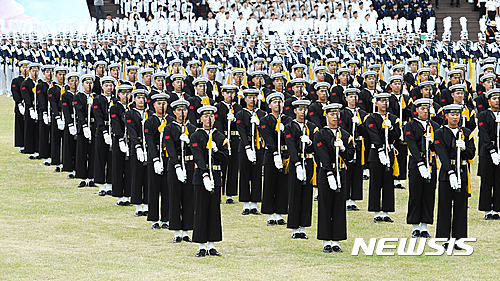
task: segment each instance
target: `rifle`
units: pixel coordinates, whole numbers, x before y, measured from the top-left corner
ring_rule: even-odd
[[[281,101],[278,106],[279,106],[277,124],[277,128],[276,128],[278,132],[277,139],[277,152],[280,158],[281,158],[281,109],[282,111],[281,105]],[[279,172],[282,172],[283,168],[279,169]]]
[[[231,132],[231,120],[227,120],[227,124],[228,128],[227,131],[227,136],[229,152],[229,156],[231,156],[231,148],[230,144]],[[230,102],[229,113],[233,113],[233,104],[232,106],[233,101],[233,97],[232,93],[230,93],[231,97]]]
[[[461,150],[458,146],[457,148],[457,152],[456,165],[457,177],[458,183],[458,187],[456,191],[459,192],[461,191],[461,160],[460,162],[461,156]],[[456,140],[461,140],[462,138],[462,133],[461,128],[458,133],[458,139]]]
[[[356,148],[356,123],[355,125],[353,121],[352,123],[352,127],[353,125],[352,131],[352,135],[354,139],[353,143],[353,147]],[[358,97],[357,94],[355,100],[354,117],[357,117],[358,115],[358,110],[357,105],[358,101]],[[353,162],[355,163],[357,159],[357,156],[356,149],[354,149],[354,153]],[[360,120],[359,120],[360,122],[362,121]]]
[[[251,132],[251,145],[252,149],[256,154],[255,139],[256,127],[255,123],[252,123]],[[256,116],[255,99],[255,95],[252,100],[253,105],[253,109],[252,116]],[[256,165],[256,162],[251,163],[254,165]]]
[[[429,157],[431,152],[429,150],[429,143],[427,140],[427,138],[424,138],[425,144],[425,149],[426,167],[428,168],[429,172],[429,174],[431,170]],[[426,129],[426,136],[428,137],[431,133],[431,125],[428,117]],[[425,179],[425,183],[430,183],[431,179]],[[428,112],[428,116],[430,115]]]
[[[143,166],[146,166],[147,164],[147,154],[145,137],[144,126],[145,122],[147,119],[148,118],[143,118],[141,121],[142,140],[142,146],[143,152],[145,157],[144,158]],[[145,105],[145,106],[144,110],[146,115],[147,115],[146,99],[144,98],[143,97]]]
[[[92,105],[91,105],[87,103],[87,115],[88,113],[87,124],[88,127],[91,131],[91,113]],[[90,84],[90,94],[89,98],[93,99],[93,91],[92,93],[93,84]],[[90,133],[89,142],[90,144],[91,142],[92,136]]]
[[[335,159],[336,175],[337,187],[341,186],[340,175],[339,159],[340,155],[339,147],[335,146]],[[337,140],[341,140],[340,128],[337,127],[337,132],[336,136]],[[339,192],[340,192],[340,188],[338,188],[334,191]],[[336,114],[340,115],[339,113]]]
[[[181,141],[181,166],[183,171],[186,171],[185,164],[185,155],[184,142]],[[184,113],[184,110],[182,110],[182,132],[183,134],[186,130],[185,119]]]
[[[386,172],[390,171],[391,166],[390,168],[389,150],[389,128],[385,126],[384,130],[385,144],[385,151],[386,155],[389,160],[389,164],[386,167]],[[384,118],[388,119],[388,112],[386,112],[386,117]],[[386,101],[385,102],[388,106],[388,101]]]
[[[214,181],[213,172],[213,150],[212,143],[211,143],[213,139],[213,127],[212,116],[214,115],[210,114],[209,118],[210,126],[210,133],[208,141],[209,143],[207,144],[209,148],[208,151],[208,158],[209,172],[209,176],[212,181]],[[209,193],[214,193],[214,189],[211,189],[213,190]]]
[[[47,89],[47,93],[49,89],[53,86],[52,83],[52,78],[53,80],[52,74],[52,70],[50,73],[48,84],[49,84],[49,88]],[[47,115],[50,117],[51,115],[51,108],[50,101],[47,101]],[[51,118],[49,118],[48,119],[48,123],[50,124],[51,122]]]
[[[301,142],[302,146],[302,164],[305,174],[306,172],[305,160],[306,158],[306,144],[303,142]],[[303,120],[303,133],[302,137],[306,136],[307,135],[306,118],[306,114],[304,109]],[[300,89],[300,95],[301,95],[300,99],[302,99],[302,95],[303,87],[301,84]],[[302,185],[306,185],[307,181],[307,178],[305,182],[304,180],[302,183]]]
[[[165,128],[163,127],[162,131],[160,133],[159,151],[159,161],[163,168],[163,158],[162,154],[163,146],[163,137]],[[165,116],[164,107],[162,104],[162,114],[160,127],[165,121],[166,123]],[[163,172],[162,173],[163,175]]]

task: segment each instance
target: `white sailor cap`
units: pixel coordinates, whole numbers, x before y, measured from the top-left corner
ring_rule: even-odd
[[[493,97],[498,96],[496,97],[500,96],[500,88],[496,88],[489,90],[486,94],[488,99],[492,98]]]
[[[159,101],[168,101],[170,97],[168,94],[162,93],[159,93],[155,94],[151,96],[151,100],[153,103]]]
[[[429,98],[421,98],[417,99],[414,103],[414,104],[416,107],[425,106],[432,106],[433,104],[433,100]]]
[[[154,69],[152,68],[145,68],[141,70],[140,73],[142,76],[150,74],[152,75],[154,73]]]
[[[152,76],[153,80],[157,79],[158,78],[163,78],[161,77],[166,78],[168,76],[165,72],[161,71],[158,72],[153,74]]]
[[[431,70],[430,68],[424,67],[425,68],[421,68],[417,70],[418,75],[425,74],[430,74]]]
[[[413,63],[417,63],[421,60],[417,57],[414,57],[407,59],[407,64],[409,65]]]
[[[186,79],[186,76],[184,74],[180,74],[181,73],[177,74],[174,74],[170,76],[171,81],[181,80],[182,81]]]
[[[94,67],[98,67],[100,65],[104,65],[102,66],[107,67],[107,63],[104,61],[97,61],[94,66]]]
[[[315,73],[321,72],[325,72],[327,70],[326,66],[323,66],[321,65],[314,68],[314,70]]]
[[[244,89],[242,94],[243,94],[244,97],[252,97],[256,96],[255,97],[259,95],[260,93],[260,91],[259,90],[254,88],[249,88],[251,89]]]
[[[213,70],[217,71],[218,70],[218,66],[216,65],[207,65],[206,67],[207,71]]]
[[[370,77],[374,77],[376,78],[378,74],[376,71],[368,70],[370,71],[365,71],[362,75],[363,78],[365,79]]]
[[[115,68],[120,69],[121,69],[121,67],[120,63],[111,63],[109,66],[109,68],[110,70]]]
[[[455,65],[454,65],[453,69],[460,69],[465,70],[467,66],[464,64],[457,64]]]
[[[19,66],[28,66],[32,63],[31,62],[27,60],[23,60],[19,62]]]
[[[486,74],[482,76],[480,80],[481,80],[481,83],[484,83],[486,81],[494,81],[496,78],[496,74],[490,73],[491,74]]]
[[[461,76],[463,72],[463,71],[459,69],[454,69],[456,70],[453,70],[448,73],[448,77],[461,77]]]
[[[196,86],[206,84],[208,83],[208,79],[205,77],[200,77],[196,78],[193,82],[193,85]]]
[[[306,99],[298,99],[300,100],[293,101],[292,104],[295,108],[299,108],[301,107],[308,108],[311,103],[311,101]]]
[[[71,77],[76,77],[79,81],[80,77],[80,74],[77,72],[69,72],[66,76],[66,78],[69,82],[69,79],[73,78]]]
[[[116,79],[111,76],[105,76],[101,78],[100,77],[100,81],[101,85],[104,85],[106,83],[113,83],[111,84],[116,85],[117,83]]]
[[[121,84],[116,87],[117,92],[121,92],[130,93],[132,91],[133,87],[133,86],[126,84]]]
[[[456,104],[450,104],[443,107],[442,107],[444,114],[453,113],[457,113],[461,114],[462,110],[462,105]]]
[[[330,103],[332,104],[323,105],[322,108],[326,113],[333,112],[339,112],[342,107],[342,104],[336,103]]]
[[[301,69],[305,69],[308,67],[304,64],[302,64],[298,63],[300,64],[296,64],[292,66],[292,70]]]
[[[282,73],[276,73],[272,75],[271,78],[273,80],[280,79],[287,80],[287,78],[286,74]]]
[[[315,89],[318,91],[323,89],[328,91],[330,89],[331,85],[327,82],[320,82],[315,85]]]
[[[466,85],[462,84],[456,84],[454,85],[453,85],[449,88],[450,92],[455,93],[453,92],[458,92],[465,91],[466,89]]]
[[[62,66],[58,66],[54,68],[54,71],[56,74],[61,72],[68,73],[68,69],[66,67]]]
[[[254,71],[250,73],[249,72],[249,76],[253,77],[251,78],[256,77],[263,77],[266,73],[263,71]]]
[[[198,60],[192,60],[190,61],[189,61],[187,65],[189,66],[196,65],[200,66],[201,64],[202,63]]]
[[[236,92],[238,88],[238,86],[234,85],[225,85],[221,86],[221,91],[224,92]]]
[[[333,57],[335,58],[328,58],[326,61],[326,63],[327,65],[331,63],[337,63],[339,62],[339,58],[337,57]]]
[[[140,68],[139,67],[134,65],[131,65],[126,67],[126,71],[127,73],[131,71],[136,71]]]
[[[95,76],[92,74],[82,74],[84,75],[80,76],[80,83],[82,83],[87,80],[88,80],[94,81],[95,80]]]
[[[495,70],[495,65],[491,64],[485,64],[484,66],[483,64],[482,71],[484,72],[488,70],[496,71]]]
[[[213,114],[217,112],[217,108],[215,106],[209,105],[204,105],[197,109],[197,113],[201,115],[200,116],[207,114]]]
[[[360,90],[356,88],[352,87],[351,88],[347,88],[344,92],[344,94],[346,97],[350,95],[358,95],[360,92]]]
[[[489,58],[485,58],[484,61],[485,64],[495,64],[496,62],[496,58],[494,57],[487,57]]]
[[[419,82],[418,87],[422,88],[425,87],[431,87],[435,84],[434,83],[433,81],[424,81],[420,83]]]
[[[346,61],[346,66],[355,65],[357,66],[359,63],[359,61],[357,60],[350,60]]]
[[[352,71],[351,69],[347,68],[341,68],[337,70],[337,75],[340,75],[338,76],[345,74],[350,75]]]
[[[284,99],[284,95],[280,92],[273,92],[267,96],[266,100],[268,104],[269,104],[275,100],[283,101]]]
[[[170,65],[174,65],[177,64],[182,65],[183,61],[180,59],[175,59],[171,61],[170,60]]]
[[[46,65],[42,65],[41,67],[41,71],[44,71],[48,69],[52,70],[56,67],[54,65],[48,64]]]
[[[397,64],[393,66],[392,69],[393,71],[402,70],[404,71],[405,67],[403,64]]]
[[[294,78],[296,79],[293,79],[289,82],[294,86],[305,86],[306,80],[302,78]]]
[[[403,82],[403,76],[399,75],[395,75],[391,76],[388,80],[389,84],[395,83],[398,82]]]
[[[33,68],[40,68],[41,66],[41,64],[36,62],[30,62],[28,66],[30,69]]]
[[[382,67],[381,66],[380,64],[372,64],[368,66],[368,69],[371,70],[378,70]]]
[[[380,93],[375,95],[374,94],[374,99],[375,97],[376,101],[379,101],[388,100],[391,95],[392,94],[386,93]]]
[[[274,65],[278,65],[279,63],[279,65],[283,64],[283,60],[282,60],[278,58],[274,58],[273,61],[271,61],[270,65],[272,66]]]
[[[239,74],[244,75],[246,71],[244,68],[236,68],[238,69],[233,69],[232,71],[232,75],[234,76]]]
[[[141,97],[139,96],[147,97],[148,93],[149,92],[145,89],[137,89],[133,91],[132,94],[135,97]]]
[[[187,108],[190,104],[190,102],[182,98],[171,103],[170,106],[175,110],[177,108]]]

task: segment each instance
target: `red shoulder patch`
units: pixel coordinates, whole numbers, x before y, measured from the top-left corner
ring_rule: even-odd
[[[190,106],[189,109],[194,109],[194,106]]]
[[[237,120],[236,123],[239,124],[241,123],[241,120]]]
[[[131,120],[129,119],[128,118],[127,123],[131,123]]]
[[[170,139],[170,135],[167,135],[166,137],[165,135],[165,139]]]
[[[483,124],[483,122],[479,122],[479,126],[482,126]]]
[[[15,88],[17,86],[14,84],[11,86]]]
[[[286,107],[285,110],[289,110],[289,107]]]
[[[445,99],[440,100],[443,102],[445,102]]]
[[[22,90],[25,90],[25,87],[22,87]]]
[[[192,145],[193,147],[197,147],[199,145],[197,143],[193,143]]]
[[[483,106],[484,105],[480,104],[479,103],[478,108],[482,108]]]
[[[339,122],[340,125],[342,122],[342,120],[337,121]]]
[[[362,103],[364,101],[360,99],[359,101],[358,99],[358,103]]]
[[[37,93],[41,93],[41,90],[38,90]]]
[[[261,128],[264,129],[266,128],[266,125],[262,125]]]
[[[74,101],[73,104],[76,105],[77,103],[77,101]]]
[[[94,109],[97,109],[99,107],[96,105],[95,104]]]
[[[61,104],[64,106],[65,106],[68,104],[66,103]]]
[[[271,85],[267,85],[268,88],[272,86]]]
[[[373,124],[369,124],[368,127],[371,127],[369,128],[373,127]]]
[[[439,140],[435,140],[435,144],[439,144],[440,143]]]
[[[52,97],[52,94],[49,94],[48,97]]]
[[[218,114],[213,115],[215,116],[216,119],[218,116]]]
[[[411,135],[411,133],[412,132],[408,131],[407,130],[406,135]]]
[[[336,95],[335,91],[334,93],[333,91],[332,95]]]
[[[314,115],[314,112],[310,112],[309,115]]]
[[[169,84],[171,83],[166,83],[167,86],[171,85]]]
[[[145,134],[146,133],[150,131],[148,129],[144,129]]]
[[[116,117],[116,114],[112,114],[111,117],[114,118]]]
[[[286,138],[291,138],[291,136],[292,135],[288,134],[287,133]]]
[[[317,144],[318,147],[322,146],[322,144],[323,143],[319,142]]]

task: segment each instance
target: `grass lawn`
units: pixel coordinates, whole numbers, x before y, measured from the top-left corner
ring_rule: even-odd
[[[498,280],[500,273],[498,264],[500,253],[500,221],[484,221],[483,213],[478,211],[479,179],[476,175],[476,162],[472,171],[472,197],[469,202],[469,237],[477,237],[477,242],[471,244],[475,250],[473,256],[410,257],[350,256],[354,238],[391,237],[411,237],[411,226],[406,225],[408,190],[396,190],[396,212],[391,216],[396,222],[373,224],[373,214],[367,212],[367,181],[365,181],[365,201],[358,202],[361,212],[348,212],[348,240],[341,243],[343,253],[323,254],[322,242],[316,239],[317,203],[313,208],[313,226],[307,230],[310,239],[297,241],[290,239],[291,231],[281,226],[266,227],[267,216],[241,216],[242,204],[222,205],[223,241],[215,246],[224,256],[216,257],[195,258],[197,245],[184,242],[176,245],[172,244],[173,232],[164,230],[152,230],[144,217],[137,218],[133,215],[135,207],[115,207],[116,200],[109,196],[99,197],[97,188],[77,188],[78,180],[68,180],[65,173],[54,174],[53,167],[43,167],[40,161],[30,161],[13,146],[13,100],[0,95],[0,278],[4,280],[20,279],[57,280],[111,280],[204,279],[208,278],[223,279],[272,280],[321,279],[326,280],[335,278],[360,280],[375,279],[404,280],[409,278],[433,280],[437,279],[472,280],[485,279]],[[435,224],[429,227],[430,235],[435,235]]]

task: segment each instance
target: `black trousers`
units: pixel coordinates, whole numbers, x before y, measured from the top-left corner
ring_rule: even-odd
[[[410,224],[421,224],[419,223],[433,224],[433,220],[435,200],[435,192],[437,181],[437,171],[435,165],[431,174],[431,179],[430,183],[426,183],[424,178],[422,178],[418,169],[409,169],[409,195],[408,204],[407,223]]]
[[[290,167],[288,186],[289,192],[289,202],[287,228],[293,229],[301,227],[311,227],[312,214],[313,188],[311,181],[313,173],[313,166],[312,159],[308,159],[306,163],[306,176],[307,180],[305,184],[297,179],[295,167]]]
[[[454,238],[467,238],[467,201],[468,203],[467,183],[466,178],[462,183],[462,188],[460,192],[454,191],[451,187],[449,181],[439,181],[438,196],[437,230],[436,234],[436,238],[450,238],[450,234]]]
[[[231,153],[228,164],[223,164],[222,167],[223,174],[222,175],[223,185],[225,188],[225,194],[228,196],[234,196],[238,195],[238,185],[239,163],[239,155],[237,145],[234,149],[232,148]],[[232,142],[230,147],[233,147],[233,143]]]
[[[221,186],[216,186],[213,193],[211,193],[206,190],[203,185],[194,185],[195,197],[195,208],[194,215],[193,234],[192,241],[198,243],[215,242],[222,241],[222,230],[220,208],[220,198]]]
[[[318,222],[317,239],[329,241],[331,240],[336,241],[347,240],[346,214],[345,201],[345,190],[341,184],[340,193],[330,189],[326,176],[326,172],[321,169],[318,175]],[[341,174],[341,179],[345,175],[343,171]],[[344,182],[346,181],[342,180],[340,181]]]
[[[39,141],[38,145],[39,149],[39,154],[40,158],[45,159],[50,158],[51,156],[51,147],[50,143],[51,141],[50,136],[51,124],[47,125],[43,122],[43,116],[40,112],[39,116],[39,120],[42,120],[38,122],[39,128],[38,127],[39,133]]]
[[[497,177],[500,171],[500,167],[492,163],[491,157],[487,156],[488,157],[479,156],[479,174],[481,177],[480,189],[479,200],[479,211],[489,211],[493,210],[499,212],[500,210],[500,179]]]
[[[94,178],[94,155],[95,145],[94,143],[95,135],[92,135],[90,141],[84,136],[83,132],[79,132],[81,133],[77,133],[76,150],[76,155],[75,172],[76,170],[75,178],[84,179],[90,179]]]
[[[131,187],[131,204],[137,205],[144,204],[148,204],[148,194],[147,171],[147,164],[138,161],[136,154],[135,149],[131,149],[130,157],[129,160],[131,181],[130,179]]]
[[[113,137],[112,150],[112,193],[114,197],[130,197],[131,193],[130,178],[130,172],[129,174],[130,167],[129,160],[124,153],[120,151],[119,146],[119,137]]]
[[[280,172],[275,168],[274,163],[264,164],[264,176],[263,195],[261,208],[261,212],[265,214],[287,214],[288,210],[288,181],[289,175],[284,173],[284,171]]]
[[[255,166],[250,162],[247,157],[246,152],[240,152],[239,159],[240,174],[239,189],[239,202],[261,202],[262,198],[262,170],[263,154],[257,151],[257,160]]]
[[[361,161],[360,157],[354,162],[347,162],[346,182],[345,189],[346,199],[355,200],[363,200],[363,166],[361,165]]]
[[[76,136],[70,134],[67,126],[66,126],[63,133],[63,171],[70,172],[74,171],[75,169],[76,147]]]
[[[148,212],[147,221],[159,221],[161,213],[161,221],[165,222],[169,221],[169,190],[167,178],[167,173],[165,170],[162,175],[155,173],[153,163],[148,163],[148,167],[147,171],[148,177]],[[165,165],[169,159],[163,158]]]
[[[112,183],[112,151],[109,145],[106,144],[102,135],[98,134],[94,140],[95,144],[94,167],[94,179],[95,183],[101,184],[108,183]]]
[[[407,170],[408,150],[406,143],[400,142],[402,141],[397,141],[395,145],[396,150],[398,151],[398,155],[396,157],[398,162],[399,172],[399,176],[394,178],[396,179],[401,180],[406,180],[408,171]]]
[[[32,154],[39,151],[38,150],[39,140],[39,136],[38,121],[36,121],[29,116],[29,112],[27,111],[26,111],[26,115],[24,119],[24,152],[28,154]]]
[[[392,173],[392,169],[386,172],[386,167],[377,161],[370,161],[369,164],[370,172],[369,193],[368,212],[377,212],[381,211],[388,212],[394,212],[394,202],[395,198],[394,191],[394,185]]]
[[[194,170],[187,170],[187,179],[186,183],[179,182],[175,171],[173,169],[168,172],[169,196],[169,230],[192,230],[194,221],[194,205],[195,203],[194,188],[192,184]]]
[[[62,138],[64,131],[58,129],[57,125],[57,121],[53,117],[52,120],[50,128],[50,140],[51,164],[54,165],[59,165],[62,163],[61,160],[61,148]]]
[[[18,104],[16,102],[14,111],[15,115],[14,132],[14,146],[17,147],[24,147],[24,117],[25,116],[20,113],[18,108]],[[25,114],[29,114],[28,110],[27,112],[26,110]]]

